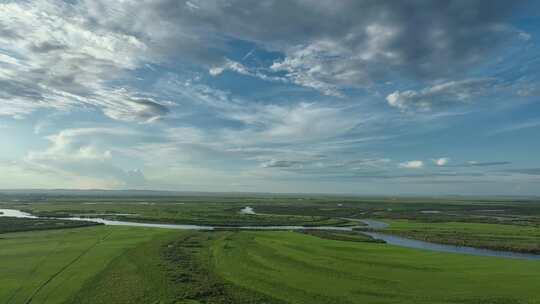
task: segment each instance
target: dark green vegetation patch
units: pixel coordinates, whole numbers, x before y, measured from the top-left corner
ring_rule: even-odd
[[[338,231],[316,230],[300,230],[296,231],[304,234],[315,236],[324,239],[336,240],[341,241],[363,242],[380,243],[385,243],[385,241],[376,239],[368,235],[364,234],[360,232],[352,231]]]
[[[234,285],[222,279],[214,273],[212,257],[209,250],[209,245],[223,234],[216,232],[176,232],[162,236],[135,248],[129,250],[111,262],[109,266],[90,281],[86,283],[83,289],[68,303],[181,303],[254,304],[258,303],[277,304],[284,303],[269,296]]]
[[[97,223],[87,222],[66,220],[52,219],[40,219],[24,218],[4,217],[0,217],[0,233],[15,232],[23,231],[42,230],[72,228],[85,227],[99,225],[101,225]]]

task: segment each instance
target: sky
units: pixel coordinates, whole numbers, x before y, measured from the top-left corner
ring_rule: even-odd
[[[461,195],[540,195],[540,5],[538,1],[477,0],[441,1],[346,0],[340,1],[304,0],[204,0],[86,0],[50,1],[0,0],[0,188],[143,189],[187,191],[292,192],[311,193]]]

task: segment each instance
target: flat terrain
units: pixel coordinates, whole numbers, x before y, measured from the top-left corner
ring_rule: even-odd
[[[157,229],[140,229],[98,226],[98,227],[0,234],[0,303],[63,303],[69,300],[81,287],[88,280],[110,266],[111,261],[122,254],[126,249],[135,247],[169,231]]]
[[[110,198],[106,199],[86,198],[78,198],[66,201],[57,197],[46,201],[10,204],[10,207],[26,211],[38,216],[53,217],[83,216],[90,217],[102,217],[110,219],[129,221],[151,222],[185,224],[227,226],[274,225],[304,225],[308,226],[331,225],[343,225],[348,222],[322,214],[316,215],[260,213],[256,216],[245,215],[240,212],[246,206],[262,204],[252,198],[248,199],[244,198],[165,198],[155,197],[146,199],[136,198]]]
[[[53,219],[20,219],[0,217],[0,303],[233,303],[237,304],[324,303],[479,303],[540,303],[540,261],[466,255],[405,248],[384,244],[358,232],[328,231],[239,231],[235,230],[195,231],[134,227],[100,226],[78,227],[87,223]],[[254,196],[116,197],[38,196],[2,197],[0,208],[23,210],[38,215],[95,217],[133,221],[233,226],[246,225],[359,225],[358,219],[369,218],[385,221],[391,225],[384,232],[434,242],[534,253],[540,249],[540,203],[533,199],[453,198],[360,198],[325,196]],[[245,214],[240,211],[249,205],[257,214]]]
[[[201,232],[100,226],[100,227],[2,234],[0,257],[0,302],[5,303],[539,303],[538,294],[540,263],[536,261],[481,257],[416,250],[369,242],[331,240],[303,233],[262,231],[252,232]]]
[[[283,303],[268,296],[230,283],[222,279],[214,273],[209,247],[211,240],[220,233],[211,233],[157,229],[100,226],[94,228],[58,230],[0,234],[0,303],[182,303],[222,303]]]
[[[540,262],[441,253],[403,248],[381,244],[326,240],[298,233],[286,232],[239,232],[226,235],[213,245],[216,267],[220,275],[236,284],[269,294],[291,303],[539,303]]]
[[[519,252],[540,254],[540,228],[528,225],[520,225],[473,223],[455,222],[423,222],[407,220],[385,220],[390,226],[384,230],[384,232],[437,243],[476,247]]]
[[[102,217],[112,219],[132,221],[227,226],[258,225],[305,225],[309,226],[330,225],[348,225],[344,218],[408,219],[423,222],[455,222],[523,225],[540,227],[540,200],[533,198],[470,198],[454,197],[433,198],[419,197],[382,197],[312,196],[277,196],[240,194],[236,195],[230,194],[225,196],[211,195],[189,196],[114,196],[110,197],[88,196],[40,196],[34,195],[26,196],[0,195],[0,208],[13,208],[29,212],[35,215],[60,217],[75,216]],[[248,206],[253,207],[257,215],[253,216],[240,213],[243,208]]]

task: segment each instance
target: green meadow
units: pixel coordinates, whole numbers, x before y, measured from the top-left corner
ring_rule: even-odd
[[[323,239],[303,234],[290,232],[242,232],[227,234],[212,246],[216,270],[222,277],[238,285],[271,295],[289,303],[540,303],[540,262],[444,253],[403,248],[383,244],[340,241]]]
[[[411,220],[384,220],[390,225],[384,232],[432,242],[448,244],[486,248],[498,250],[504,250],[528,253],[540,253],[540,227],[533,225],[521,225],[455,222],[423,222]]]
[[[267,231],[213,232],[99,226],[93,227],[2,234],[0,241],[0,303],[7,303],[540,303],[540,261],[471,256],[410,249],[372,242],[368,239],[338,240],[304,233]]]
[[[130,248],[134,248],[170,231],[155,229],[140,229],[98,226],[100,227],[53,230],[0,234],[0,303],[69,303],[70,298],[76,294],[86,282],[110,266],[112,261]]]
[[[532,253],[540,252],[540,204],[532,200],[508,200],[488,198],[465,199],[461,198],[362,198],[327,196],[231,196],[130,197],[81,197],[77,196],[7,197],[0,203],[0,209],[15,209],[46,217],[93,217],[136,222],[222,225],[230,228],[213,231],[194,231],[170,229],[96,225],[92,223],[46,218],[33,219],[0,217],[0,303],[13,304],[47,303],[58,304],[263,304],[304,303],[308,304],[391,303],[510,304],[540,303],[540,261],[497,257],[487,257],[405,248],[383,243],[357,231],[315,230],[293,231],[258,231],[236,230],[231,226],[248,225],[318,225],[347,226],[361,225],[358,219],[372,218],[390,224],[383,232],[433,242]],[[239,211],[248,206],[252,207],[257,214],[244,214]]]

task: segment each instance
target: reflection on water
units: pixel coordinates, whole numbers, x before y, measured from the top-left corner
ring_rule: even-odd
[[[254,215],[256,214],[253,208],[248,206],[246,206],[246,207],[240,210],[240,212],[241,214]]]
[[[143,223],[123,221],[111,220],[104,219],[100,218],[70,217],[68,218],[59,218],[64,220],[85,221],[99,223],[107,225],[116,226],[127,226],[138,227],[161,228],[175,229],[188,230],[212,230],[215,228],[211,226],[193,225],[169,224],[147,223]]]
[[[27,218],[38,218],[28,213],[13,209],[0,209],[0,218],[1,216],[8,217]]]
[[[317,226],[312,227],[296,226],[248,226],[234,227],[216,226],[194,225],[172,224],[148,223],[130,222],[126,221],[110,220],[101,218],[81,217],[69,217],[65,218],[57,218],[59,219],[66,220],[83,221],[99,223],[107,225],[116,226],[148,227],[153,228],[183,229],[184,230],[203,230],[226,229],[260,230],[327,230],[348,231],[352,231],[352,228],[348,227]],[[17,210],[9,209],[0,209],[0,216],[26,218],[38,218],[32,215]]]
[[[368,219],[363,219],[359,221],[363,223],[367,226],[364,228],[377,229],[383,229],[388,227],[390,225],[384,222]]]

